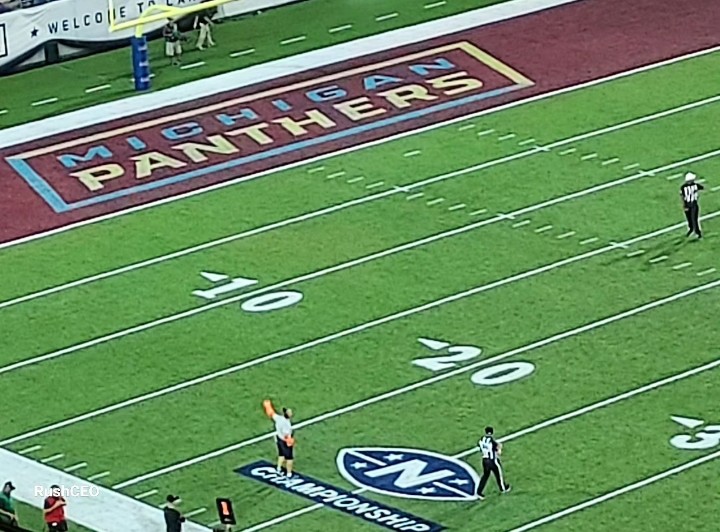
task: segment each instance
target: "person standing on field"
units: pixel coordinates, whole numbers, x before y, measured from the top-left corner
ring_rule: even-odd
[[[199,12],[195,18],[193,27],[196,29],[200,29],[197,45],[197,50],[203,50],[206,46],[215,46],[212,34],[212,28],[214,24],[212,18],[216,12],[214,8],[209,8]]]
[[[9,481],[4,484],[4,485],[0,494],[0,523],[7,524],[14,526],[18,526],[18,520],[14,502],[11,496],[12,491],[15,490],[15,486]]]
[[[68,532],[68,527],[65,515],[65,510],[66,502],[62,495],[61,487],[54,484],[51,488],[51,495],[45,499],[43,512],[45,521],[49,532]]]
[[[168,19],[167,23],[163,28],[163,36],[165,40],[165,50],[166,56],[170,58],[171,62],[171,65],[179,65],[181,62],[182,51],[181,36],[177,25],[172,19]]]
[[[282,474],[284,469],[288,477],[292,477],[294,460],[294,447],[295,443],[291,421],[293,413],[291,409],[287,408],[282,409],[282,416],[276,413],[270,400],[266,400],[262,403],[267,416],[275,422],[275,436],[278,454],[277,468],[277,472]]]
[[[699,222],[699,191],[704,190],[704,186],[696,182],[696,174],[689,172],[685,174],[685,182],[681,187],[680,193],[686,218],[688,225],[687,237],[695,233],[699,239],[703,237]]]

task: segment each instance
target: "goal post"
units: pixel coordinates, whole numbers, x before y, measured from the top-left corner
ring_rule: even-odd
[[[162,5],[152,5],[145,9],[137,19],[120,22],[116,22],[114,0],[108,0],[109,10],[109,32],[118,32],[134,28],[134,35],[131,39],[132,53],[133,77],[136,91],[150,90],[150,65],[147,39],[144,33],[145,25],[169,19],[178,19],[190,14],[219,6],[236,0],[212,0],[200,2],[191,6],[181,7]]]

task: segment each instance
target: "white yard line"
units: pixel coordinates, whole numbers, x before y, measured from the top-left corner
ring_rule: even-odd
[[[245,369],[329,343],[348,336],[450,303],[491,290],[559,268],[616,250],[617,246],[609,245],[604,247],[552,263],[455,294],[355,326],[296,346],[282,350],[186,381],[76,416],[0,441],[0,446],[5,446],[84,421],[137,404],[228,375],[236,373]],[[626,243],[633,244],[663,235],[685,226],[681,223],[630,239]],[[720,210],[705,216],[709,218],[720,216]]]
[[[356,206],[375,201],[400,193],[402,190],[394,189],[384,191],[292,217],[180,250],[89,276],[17,297],[0,303],[0,309],[112,277],[195,253],[218,246],[330,214]],[[578,141],[603,135],[640,124],[652,121],[720,101],[720,96],[701,100],[634,119],[559,140],[545,146],[542,148],[555,148]],[[430,184],[444,181],[546,152],[539,147],[489,161],[404,185],[406,189],[419,188]],[[344,170],[330,174],[333,178],[345,175]],[[311,168],[308,172],[312,173],[325,166]],[[0,244],[0,249],[7,246]]]
[[[634,308],[546,338],[469,365],[419,381],[414,383],[323,414],[296,424],[297,429],[316,424],[363,408],[445,380],[520,354],[535,350],[604,326],[670,303],[720,286],[720,279],[645,304]],[[185,468],[274,437],[274,432],[265,434],[162,468],[116,484],[113,488],[120,489]]]
[[[400,15],[396,12],[392,12],[394,13],[391,13],[375,17],[375,21],[379,22],[392,19],[397,17]]]
[[[183,319],[287,286],[317,278],[373,261],[388,256],[426,245],[430,243],[455,236],[488,225],[530,213],[547,207],[565,202],[646,177],[647,172],[640,172],[629,176],[604,183],[520,209],[511,213],[499,214],[493,217],[440,233],[342,263],[293,278],[262,288],[181,312],[121,330],[45,354],[32,357],[0,367],[0,374],[7,373],[18,369],[36,364],[143,331],[147,330]],[[656,168],[657,172],[720,155],[720,149]],[[715,214],[703,216],[703,219],[713,218]]]
[[[372,49],[362,47],[361,42],[366,43],[384,41],[394,47],[402,45],[397,35],[410,36],[410,42],[416,42],[423,31],[435,38],[439,33],[436,24],[443,25],[449,33],[518,15],[517,13],[508,14],[510,2],[443,19],[417,26],[413,26],[367,38],[258,66],[257,70],[250,68],[235,73],[209,78],[207,85],[200,81],[133,99],[129,97],[122,106],[115,102],[101,105],[0,131],[0,145],[8,146],[42,137],[67,131],[70,123],[74,129],[117,118],[124,118],[134,112],[149,111],[167,106],[169,101],[180,103],[193,99],[200,93],[209,95],[227,90],[225,79],[235,79],[235,75],[247,77],[245,84],[256,83],[278,77],[283,73],[278,65],[283,64],[293,72],[306,70],[309,65],[315,67],[340,61],[344,58],[337,50],[343,47],[344,55],[357,56],[358,49],[362,49],[363,53],[371,53]],[[720,46],[713,46],[705,49],[631,69],[604,77],[521,99],[464,116],[432,124],[372,141],[263,171],[257,173],[89,219],[2,243],[0,249],[14,246],[44,238],[106,220],[177,201],[253,179],[320,161],[343,154],[350,153],[416,134],[545,99],[605,83],[680,62],[704,56],[720,50]],[[494,19],[486,17],[494,9],[502,14]],[[483,22],[466,22],[474,17],[483,17]],[[324,57],[326,61],[310,61],[309,57]],[[230,84],[237,88],[244,85],[235,82]],[[264,78],[256,72],[264,70],[266,74]],[[568,3],[574,0],[555,2],[555,4]],[[267,78],[267,72],[272,72],[271,78]],[[384,50],[389,46],[385,45],[379,49]]]
[[[98,480],[102,478],[104,478],[110,475],[110,471],[105,471],[93,475],[88,477],[87,480],[92,482],[93,481]]]
[[[631,390],[585,406],[567,413],[551,418],[498,439],[499,442],[504,443],[541,430],[585,415],[595,411],[662,387],[716,368],[720,366],[720,359]],[[308,513],[326,507],[322,504],[315,504],[274,518],[259,524],[241,530],[241,532],[256,532],[295,518]],[[464,458],[477,452],[476,446],[454,455],[454,458]],[[369,490],[360,487],[351,493],[358,494]]]
[[[575,513],[597,505],[625,494],[640,489],[674,475],[678,474],[698,466],[714,460],[720,457],[720,451],[716,451],[682,464],[628,485],[622,487],[602,495],[565,509],[514,529],[509,532],[525,532]]]
[[[554,227],[551,225],[546,225],[536,229],[534,232],[537,233],[543,233],[548,231],[552,229]]]

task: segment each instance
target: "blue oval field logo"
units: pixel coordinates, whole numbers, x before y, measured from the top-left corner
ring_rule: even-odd
[[[340,451],[336,460],[338,468],[343,477],[356,486],[381,494],[404,498],[441,501],[466,501],[475,499],[475,493],[479,478],[476,472],[465,462],[458,459],[430,451],[404,448],[347,448]]]

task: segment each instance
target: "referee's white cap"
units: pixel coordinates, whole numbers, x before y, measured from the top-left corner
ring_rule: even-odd
[[[687,172],[685,175],[685,181],[688,182],[695,180],[697,176],[693,173],[691,172]]]

